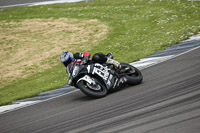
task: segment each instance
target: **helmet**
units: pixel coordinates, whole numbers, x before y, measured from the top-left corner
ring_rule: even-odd
[[[70,52],[63,52],[61,56],[60,57],[61,62],[65,65],[66,68],[67,66],[67,65],[71,63],[74,59],[73,54]]]

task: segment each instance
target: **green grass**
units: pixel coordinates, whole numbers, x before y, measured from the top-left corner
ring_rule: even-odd
[[[5,9],[0,9],[0,23],[3,21],[20,21],[27,19],[41,18],[46,19],[52,18],[56,19],[61,18],[75,18],[81,20],[98,19],[109,27],[109,31],[104,39],[100,39],[94,47],[92,44],[90,52],[93,54],[97,52],[102,52],[104,53],[113,52],[116,60],[123,62],[132,62],[161,50],[167,47],[175,44],[199,32],[200,28],[200,2],[189,2],[186,0],[182,0],[179,2],[176,0],[166,0],[162,1],[156,0],[138,0],[135,2],[132,0],[95,0],[88,2],[70,3],[41,6],[25,7]],[[18,80],[0,89],[0,105],[8,104],[16,100],[36,95],[41,92],[57,88],[67,83],[67,77],[65,73],[65,69],[61,63],[52,68],[22,80]],[[84,52],[82,49],[78,49],[71,52]],[[59,60],[59,57],[50,59],[51,60]]]

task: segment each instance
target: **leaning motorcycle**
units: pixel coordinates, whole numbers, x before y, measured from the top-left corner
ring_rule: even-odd
[[[116,69],[113,65],[94,63],[81,64],[74,62],[73,61],[73,66],[71,67],[72,71],[71,81],[73,86],[79,88],[82,92],[88,96],[92,97],[99,98],[106,96],[110,91],[116,90],[122,87],[123,86],[127,85],[131,86],[136,85],[141,83],[143,79],[142,73],[138,69],[133,66],[129,64],[123,63],[119,63],[121,64],[121,68],[120,69]]]

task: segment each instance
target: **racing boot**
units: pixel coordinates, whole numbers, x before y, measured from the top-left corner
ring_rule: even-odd
[[[116,68],[120,69],[121,67],[120,63],[117,61],[110,58],[107,58],[107,59],[106,63],[114,65]]]

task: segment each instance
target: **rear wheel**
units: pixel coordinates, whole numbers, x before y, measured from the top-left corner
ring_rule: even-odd
[[[126,71],[125,70],[125,75],[126,73],[128,74],[124,76],[126,77],[128,81],[127,80],[127,84],[132,86],[133,85],[137,85],[141,83],[143,79],[142,72],[141,74],[140,70],[133,66],[129,64],[123,63],[121,63],[121,65],[122,69],[131,68]]]
[[[85,94],[88,96],[92,97],[99,98],[106,96],[108,92],[105,86],[100,83],[101,82],[95,81],[96,84],[92,85],[87,82],[83,80],[82,80],[77,83],[77,87]]]

